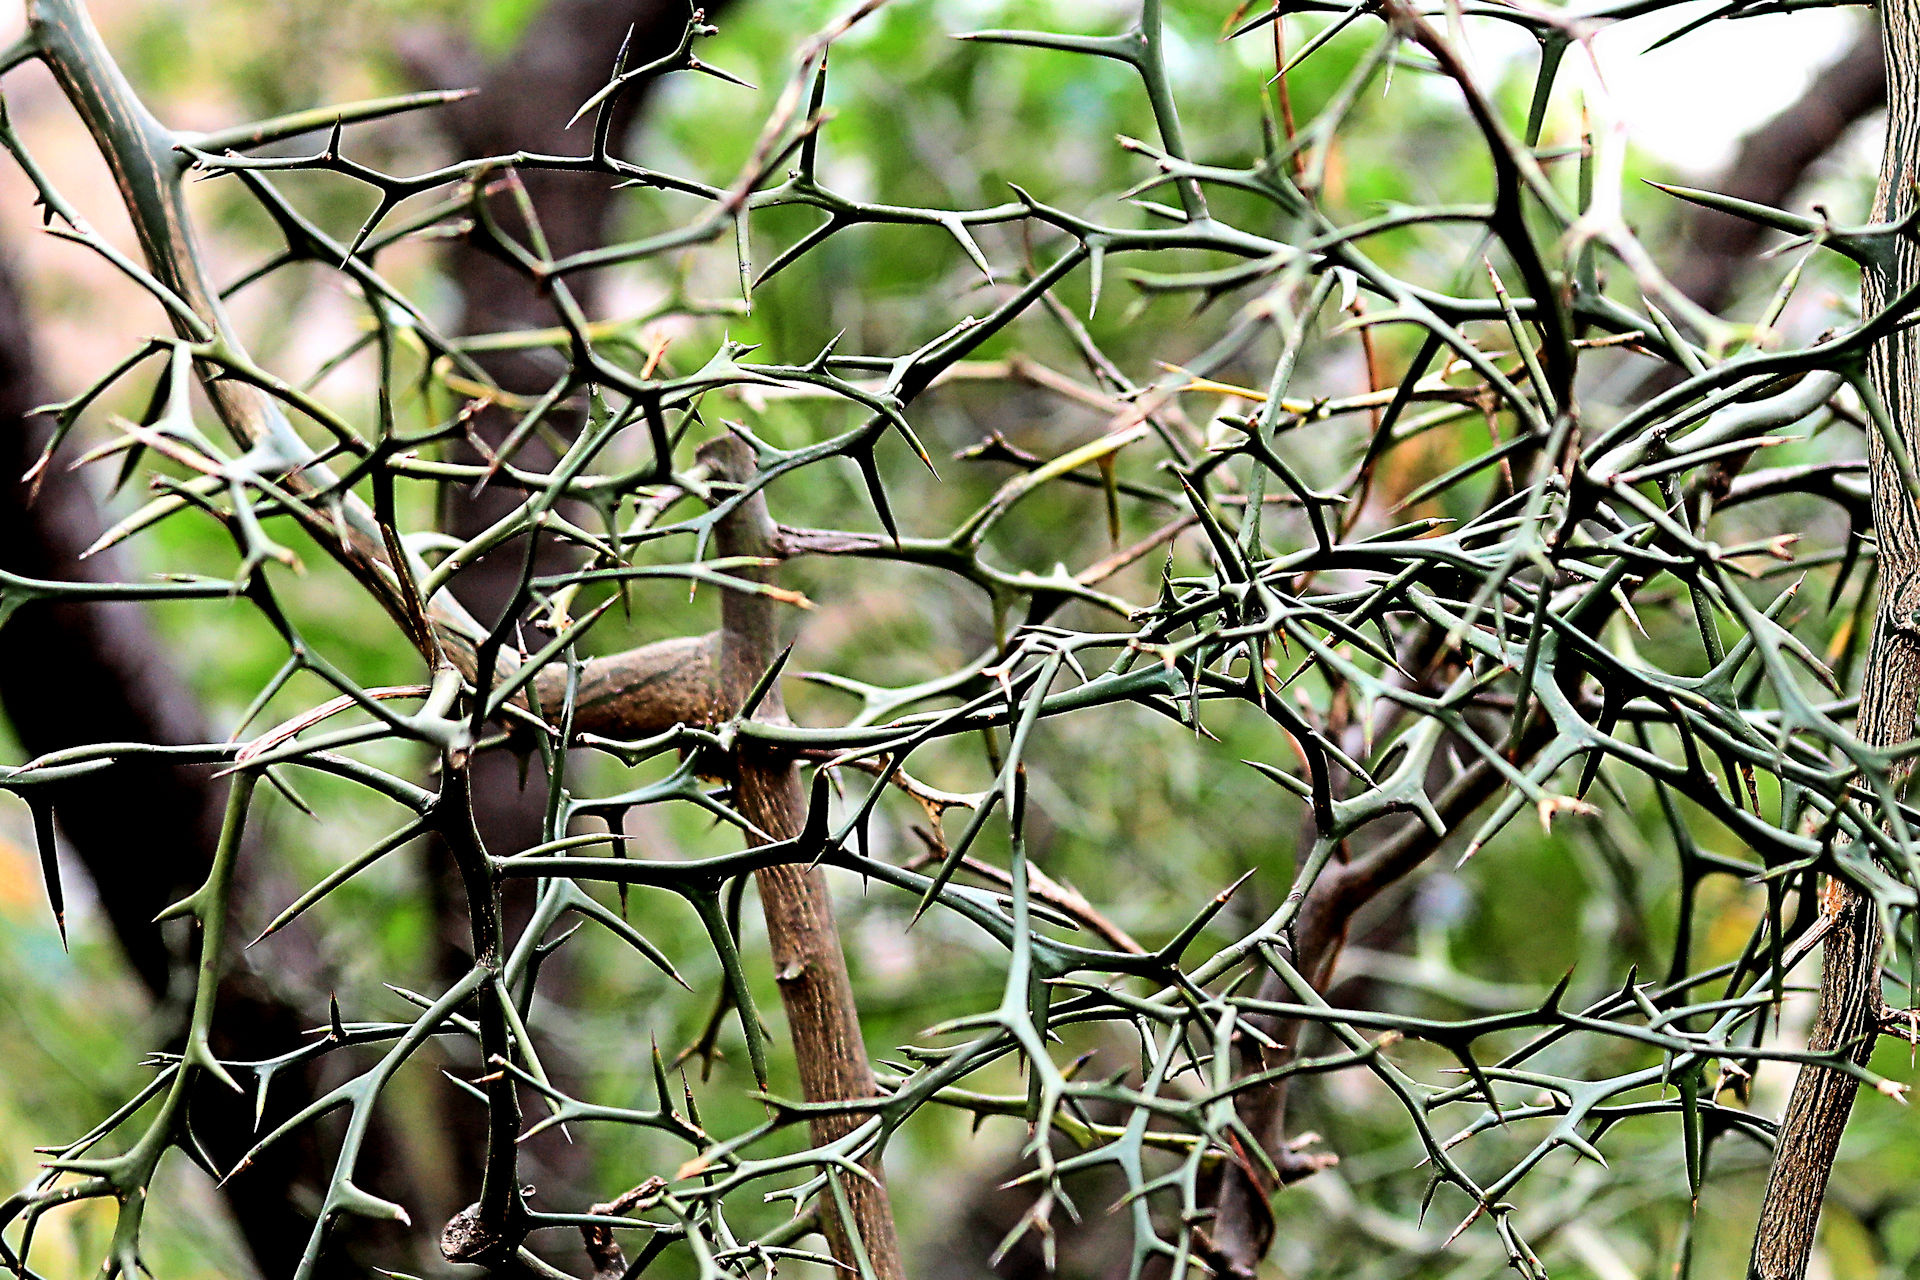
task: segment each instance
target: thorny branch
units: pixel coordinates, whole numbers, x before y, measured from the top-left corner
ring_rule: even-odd
[[[75,0],[31,0],[28,33],[0,64],[45,63],[102,149],[141,242],[138,262],[95,233],[0,122],[58,232],[103,255],[151,297],[168,327],[58,412],[55,451],[98,398],[145,370],[153,408],[86,456],[127,455],[157,490],[107,541],[210,518],[234,540],[231,576],[86,583],[0,576],[0,616],[38,603],[243,598],[284,640],[288,664],[256,701],[283,725],[242,744],[109,744],[49,753],[0,774],[29,805],[131,759],[222,764],[233,779],[219,858],[177,910],[216,934],[259,783],[318,769],[401,807],[405,824],[287,907],[267,935],[418,834],[437,833],[456,853],[472,930],[469,964],[397,1021],[345,1021],[278,1058],[223,1062],[208,1047],[220,949],[206,949],[187,1044],[146,1090],[0,1207],[0,1261],[27,1274],[34,1223],[79,1198],[119,1202],[109,1275],[139,1268],[141,1216],[161,1157],[193,1146],[180,1099],[203,1079],[264,1089],[275,1071],[342,1053],[362,1070],[258,1141],[256,1154],[330,1110],[348,1119],[301,1276],[348,1217],[407,1218],[353,1181],[372,1113],[428,1039],[478,1046],[489,1139],[475,1201],[441,1236],[448,1258],[549,1271],[538,1233],[580,1231],[597,1275],[679,1248],[709,1277],[768,1269],[814,1228],[851,1274],[904,1275],[880,1163],[893,1136],[930,1107],[1026,1121],[1033,1207],[1018,1228],[1049,1240],[1070,1180],[1096,1169],[1119,1183],[1131,1272],[1252,1274],[1273,1242],[1278,1188],[1335,1167],[1287,1131],[1290,1102],[1318,1075],[1355,1072],[1393,1101],[1432,1204],[1529,1277],[1547,1273],[1520,1207],[1562,1154],[1596,1159],[1628,1120],[1678,1129],[1695,1198],[1725,1137],[1770,1140],[1775,1127],[1721,1095],[1770,1062],[1891,1093],[1847,1029],[1799,1051],[1764,1035],[1817,938],[1837,941],[1811,901],[1822,876],[1897,938],[1920,894],[1900,779],[1905,733],[1856,730],[1846,686],[1877,567],[1886,591],[1879,645],[1910,646],[1887,497],[1916,490],[1900,380],[1870,372],[1913,309],[1911,216],[1855,227],[1695,191],[1681,197],[1787,232],[1880,280],[1861,311],[1800,342],[1774,324],[1803,285],[1796,266],[1753,325],[1706,313],[1663,275],[1623,214],[1623,138],[1585,43],[1595,28],[1659,10],[1638,0],[1582,8],[1308,4],[1246,17],[1235,40],[1307,12],[1370,32],[1341,88],[1311,118],[1273,117],[1244,168],[1198,160],[1181,119],[1160,0],[1110,36],[991,30],[967,38],[1119,63],[1155,135],[1122,143],[1146,176],[1108,221],[1033,196],[930,208],[862,199],[828,185],[828,52],[876,3],[803,46],[744,165],[732,175],[672,176],[609,148],[613,103],[652,76],[721,72],[698,56],[704,17],[665,58],[615,68],[584,106],[592,150],[476,155],[421,174],[389,174],[357,159],[346,126],[450,101],[432,92],[186,136],[150,116]],[[1591,975],[1471,1018],[1335,1004],[1339,939],[1352,915],[1451,847],[1484,860],[1511,856],[1514,818],[1576,822],[1606,802],[1662,814],[1681,897],[1666,976]],[[1135,712],[1199,733],[1250,717],[1268,749],[1251,761],[1304,832],[1279,902],[1241,916],[1234,884],[1190,905],[1186,924],[1139,944],[1040,872],[1039,789],[1060,725],[1133,723]],[[655,1053],[652,1107],[615,1107],[570,1096],[542,1069],[532,994],[564,916],[606,928],[667,976],[680,971],[642,929],[671,897],[698,916],[759,1086],[770,1058],[728,895],[747,876],[758,884],[803,1097],[766,1096],[763,1122],[714,1134]],[[680,255],[722,258],[744,295],[855,227],[921,233],[988,280],[980,306],[915,344],[865,335],[801,361],[757,360],[683,296],[669,307],[694,333],[675,354],[589,312],[575,288],[591,271],[667,271]],[[381,391],[375,413],[333,405],[251,357],[201,256],[182,182],[226,176],[270,215],[286,249],[247,283],[299,262],[334,270],[364,298]],[[896,688],[829,671],[814,680],[859,705],[836,723],[794,723],[785,714],[780,619],[810,603],[775,567],[804,556],[837,591],[869,585],[874,564],[921,572],[986,603],[993,635],[970,657]],[[969,925],[998,968],[998,1002],[928,1029],[873,1069],[827,878]],[[1343,221],[1326,170],[1372,90],[1393,73],[1439,77],[1489,164],[1479,201]],[[960,383],[1100,413],[1099,429],[1049,454],[990,435],[961,460],[1013,469],[969,514],[934,532],[923,402]],[[381,274],[381,254],[413,236],[453,234],[534,285],[554,309],[550,328],[450,337]],[[277,586],[296,565],[289,528],[323,549],[420,660],[417,684],[362,688],[305,638]],[[516,1142],[559,1124],[635,1126],[685,1150],[682,1164],[585,1211],[550,1210],[519,1181]],[[562,173],[697,205],[681,223],[602,248],[555,248],[522,179]],[[472,827],[472,761],[506,747],[538,754],[550,787],[538,841],[486,848]],[[1140,295],[1219,303],[1171,361],[1134,362],[1090,318],[1119,262]],[[720,595],[720,626],[609,654],[617,605],[667,582]],[[1474,77],[1460,23],[1520,27],[1542,49],[1524,121]],[[742,832],[742,847],[696,857],[629,856],[631,810],[692,804]],[[405,527],[397,496],[458,486],[505,495],[497,518],[448,547]],[[1041,502],[1086,497],[1102,509],[1048,571],[1021,567],[1004,534]],[[1709,956],[1694,937],[1703,881],[1746,881],[1763,908],[1739,957]],[[878,528],[779,527],[772,515],[848,463]],[[356,182],[378,198],[363,226],[327,231],[277,185],[289,173]],[[459,575],[493,555],[521,566],[504,611],[487,623],[453,601]],[[896,793],[927,820],[933,858],[902,865],[873,837]],[[1862,428],[1873,450],[1879,554],[1866,547],[1859,461],[1798,448]],[[546,385],[499,386],[477,353],[522,346],[552,358]],[[817,221],[755,272],[754,233],[775,209]],[[433,789],[369,762],[376,744],[412,744],[438,765]],[[1554,148],[1567,68],[1581,69],[1592,124]],[[1085,381],[987,345],[1039,345],[1047,334],[1085,364]],[[1055,1060],[1057,1038],[1097,1031],[1123,1070]],[[586,749],[654,779],[607,795],[576,758]],[[1410,476],[1416,442],[1475,440],[1446,469]],[[482,454],[453,450],[480,411],[513,419]],[[531,881],[537,906],[517,933],[499,911],[507,882]],[[1375,238],[1408,231],[1432,238],[1424,265],[1401,264]],[[1327,387],[1344,348],[1364,348],[1365,387]],[[1594,388],[1635,383],[1652,366],[1668,379],[1619,403]],[[790,1199],[795,1221],[764,1230],[751,1205]],[[228,437],[219,445],[195,420],[196,386]],[[640,895],[639,927],[594,893]],[[291,706],[294,678],[329,689],[320,705]],[[1838,510],[1812,544],[1804,512],[1822,501]],[[1739,856],[1702,848],[1696,824],[1716,826]],[[629,1263],[614,1231],[648,1234]],[[313,152],[262,149],[324,133]]]

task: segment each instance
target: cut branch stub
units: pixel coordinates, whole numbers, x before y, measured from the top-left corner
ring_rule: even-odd
[[[721,704],[718,694],[718,654],[721,636],[716,632],[694,637],[676,637],[609,656],[592,658],[581,665],[574,697],[572,725],[575,732],[622,740],[649,737],[682,725],[703,725],[713,722]],[[564,662],[546,666],[533,681],[534,695],[543,716],[556,725],[566,694],[568,670]]]

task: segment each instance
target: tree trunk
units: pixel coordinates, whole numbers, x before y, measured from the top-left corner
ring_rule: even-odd
[[[792,864],[767,867],[754,875],[765,917],[773,964],[807,1102],[830,1102],[874,1098],[880,1093],[863,1040],[850,977],[824,872],[819,867]],[[833,1256],[850,1275],[859,1275],[854,1233],[876,1280],[901,1280],[904,1272],[889,1199],[876,1159],[870,1162],[875,1182],[840,1175],[853,1222],[842,1222],[831,1196],[822,1194],[820,1216]],[[757,684],[779,657],[777,604],[765,595],[729,590],[723,594],[720,660],[720,702],[730,714],[739,714]],[[794,758],[741,748],[733,761],[736,803],[742,815],[775,840],[794,839],[803,833],[809,809]],[[757,493],[716,526],[717,551],[726,557],[772,557],[776,532],[763,497]],[[699,457],[730,482],[745,483],[754,477],[753,453],[737,438],[725,437],[703,446]],[[858,1128],[865,1117],[844,1114],[816,1117],[810,1128],[814,1142],[833,1142]],[[777,678],[760,699],[755,718],[784,721],[785,713]],[[748,580],[767,581],[771,571],[756,567],[737,571]]]
[[[476,95],[436,115],[456,155],[506,155],[521,150],[563,154],[588,152],[593,138],[591,119],[567,128],[574,111],[612,76],[623,42],[629,41],[629,65],[643,65],[676,47],[692,11],[682,0],[549,0],[512,50],[490,64],[483,64],[454,32],[425,27],[399,50],[411,77],[427,88],[478,88]],[[527,273],[474,243],[451,243],[441,265],[459,296],[458,333],[472,335],[538,328],[558,322],[551,298]],[[473,818],[486,848],[495,855],[514,852],[541,842],[546,793],[538,771],[504,750],[479,754],[471,761]],[[604,245],[621,195],[605,176],[534,171],[521,177],[552,253],[563,256]],[[456,596],[489,628],[500,618],[518,591],[525,554],[525,541],[516,537],[460,573],[450,584]],[[474,491],[463,484],[443,488],[442,526],[458,538],[471,538],[516,508],[525,495],[502,485]],[[538,396],[565,367],[565,361],[550,350],[483,352],[475,359],[504,390]],[[532,1177],[551,1194],[590,1177],[585,1150],[554,1132],[523,1149]],[[469,1167],[477,1167],[487,1140],[484,1120],[449,1091],[442,1100],[458,1123],[452,1135]],[[639,118],[647,85],[624,91],[612,105],[611,145],[618,149]],[[441,920],[457,920],[462,893],[457,877],[442,855],[431,877]],[[487,450],[499,445],[513,428],[518,414],[493,407],[475,416],[472,434]],[[532,910],[528,885],[508,883],[507,926],[516,931]],[[458,929],[443,938],[442,969],[450,977],[467,966]],[[494,217],[508,230],[523,230],[514,200],[504,196],[492,202]],[[587,313],[596,312],[598,282],[591,276],[568,283]],[[521,453],[522,464],[538,468],[553,462],[545,441],[535,437]],[[540,572],[554,573],[570,567],[570,555],[540,547]],[[449,454],[457,462],[485,461],[480,447],[461,441]],[[557,990],[564,985],[567,961],[562,955],[546,971]],[[547,1065],[568,1083],[572,1064],[555,1052]],[[569,433],[578,425],[567,415],[557,415],[553,425]]]
[[[1912,622],[1920,602],[1920,512],[1879,432],[1868,433],[1881,598],[1859,698],[1858,733],[1867,744],[1885,748],[1911,740],[1920,687],[1920,637]],[[1852,1077],[1828,1068],[1807,1065],[1799,1073],[1780,1132],[1754,1242],[1749,1280],[1800,1280],[1807,1268],[1819,1211],[1858,1084]],[[1827,935],[1820,1003],[1808,1048],[1825,1053],[1850,1044],[1853,1061],[1865,1063],[1877,1038],[1881,998],[1879,976],[1882,938],[1875,906],[1848,885],[1829,885],[1830,931]],[[1906,216],[1912,210],[1920,149],[1920,2],[1889,0],[1881,6],[1889,108],[1888,131],[1874,211],[1875,222]],[[1920,331],[1907,327],[1879,343],[1870,354],[1869,375],[1910,456],[1920,450],[1915,424],[1920,405]],[[1910,238],[1900,238],[1889,270],[1863,270],[1863,311],[1871,315],[1920,279],[1920,259]]]

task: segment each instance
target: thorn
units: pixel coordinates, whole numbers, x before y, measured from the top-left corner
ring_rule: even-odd
[[[1443,1243],[1442,1248],[1450,1247],[1460,1235],[1480,1217],[1486,1211],[1486,1204],[1476,1204],[1475,1209],[1452,1231]]]

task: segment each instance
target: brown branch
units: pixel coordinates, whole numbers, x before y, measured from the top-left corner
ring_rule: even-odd
[[[523,151],[583,155],[593,144],[592,120],[567,128],[576,109],[612,76],[623,41],[630,40],[629,65],[643,65],[676,47],[691,14],[685,0],[548,0],[511,50],[489,64],[445,26],[421,24],[396,51],[404,69],[424,88],[478,88],[478,93],[432,116],[456,156],[500,155]],[[713,714],[715,639],[687,638],[585,663],[573,712],[576,732],[619,739],[651,736],[677,723],[705,723]],[[537,329],[557,323],[554,299],[528,274],[472,238],[451,243],[440,265],[459,297],[458,333],[465,336]],[[516,174],[552,253],[562,257],[605,244],[620,197],[612,178],[532,170]],[[472,761],[474,821],[486,846],[496,854],[521,850],[540,842],[546,789],[528,785],[523,761],[508,751],[479,753]],[[514,603],[527,550],[525,535],[508,540],[455,576],[449,586],[464,606],[491,626]],[[441,488],[441,526],[464,542],[511,514],[526,497],[508,486],[448,484]],[[554,350],[510,349],[474,353],[474,359],[510,400],[540,394],[567,366]],[[485,463],[511,432],[518,414],[496,402],[470,418],[471,439],[457,442],[446,457],[455,463]],[[528,1145],[542,1181],[578,1184],[589,1175],[583,1146],[548,1138]],[[648,86],[622,93],[612,105],[610,145],[619,149],[638,119]],[[564,699],[567,672],[557,665],[535,679],[532,698],[551,718]],[[527,230],[510,192],[489,200],[489,216],[509,234],[524,236]],[[576,562],[570,550],[547,539],[537,546],[536,572],[562,573]],[[530,886],[516,885],[506,899],[509,928],[519,928],[532,909]],[[598,313],[597,279],[590,276],[568,282],[574,300],[586,316]],[[484,1127],[469,1121],[452,1135],[469,1163],[484,1148]],[[461,895],[443,857],[428,889],[453,908]],[[521,462],[543,470],[555,457],[544,439],[534,438],[520,454]],[[555,414],[549,425],[570,439],[578,429],[579,412],[569,409]],[[568,959],[562,954],[546,970],[557,991],[567,985]],[[467,963],[455,949],[443,947],[442,968],[451,972]],[[565,1080],[570,1064],[557,1049],[546,1065]]]
[[[1920,513],[1881,432],[1869,431],[1869,465],[1881,595],[1860,693],[1857,733],[1868,746],[1891,747],[1910,741],[1920,697],[1920,639],[1912,624],[1920,597]],[[1806,1271],[1821,1205],[1858,1085],[1852,1075],[1810,1064],[1800,1070],[1781,1127],[1757,1226],[1748,1274],[1756,1280],[1800,1280]],[[1834,921],[1825,941],[1822,989],[1808,1048],[1817,1052],[1843,1052],[1857,1064],[1871,1055],[1880,1028],[1882,939],[1877,907],[1854,887],[1834,881],[1824,897],[1823,912]],[[1882,9],[1890,117],[1874,213],[1875,221],[1907,216],[1913,206],[1913,184],[1920,167],[1920,14],[1912,0],[1890,0]],[[1875,345],[1869,356],[1869,378],[1890,413],[1909,457],[1920,447],[1920,334],[1909,328]],[[1862,313],[1873,314],[1920,279],[1913,244],[1900,242],[1889,269],[1863,270]],[[1896,767],[1894,785],[1903,784],[1911,763]]]
[[[580,1226],[584,1249],[594,1269],[594,1280],[624,1280],[628,1265],[611,1225],[594,1224]],[[667,1185],[664,1179],[653,1176],[610,1201],[594,1204],[588,1212],[593,1216],[614,1217],[623,1216],[658,1195]]]
[[[405,70],[424,88],[479,88],[477,93],[432,117],[460,156],[500,155],[523,151],[584,155],[592,146],[592,121],[567,128],[574,111],[611,77],[623,42],[631,37],[628,64],[642,66],[675,48],[692,13],[685,0],[550,0],[511,50],[489,66],[445,27],[424,27],[404,40],[397,53]],[[553,297],[525,272],[472,238],[451,243],[441,266],[459,294],[458,332],[466,336],[538,329],[558,322]],[[619,197],[613,178],[533,169],[517,175],[553,255],[562,257],[605,244]],[[522,765],[508,753],[492,752],[474,759],[476,819],[488,847],[502,853],[539,842],[545,789],[523,787]],[[517,593],[525,551],[525,536],[508,540],[454,577],[450,586],[461,602],[489,625],[500,618]],[[634,689],[661,654],[600,660],[589,665],[575,722],[583,731],[623,738],[660,730],[636,724],[627,710],[612,710],[610,724],[593,724],[612,689]],[[512,513],[525,498],[510,486],[443,486],[441,526],[465,541]],[[566,369],[565,359],[555,350],[511,349],[473,353],[477,363],[509,396],[539,395]],[[458,442],[447,457],[456,463],[486,463],[516,425],[517,413],[492,404],[471,418],[471,440]],[[611,145],[618,148],[639,119],[649,84],[619,94],[611,107]],[[510,194],[489,201],[490,217],[509,234],[525,235],[526,227]],[[588,275],[568,282],[573,298],[585,315],[597,313],[598,280]],[[555,573],[572,566],[571,554],[548,540],[540,545],[537,572]],[[557,707],[564,676],[548,672],[536,691],[542,706]],[[555,455],[536,437],[520,453],[521,462],[543,469]],[[566,437],[577,431],[579,416],[571,410],[556,414],[551,425]],[[677,718],[699,723],[709,709],[686,706]],[[688,690],[711,687],[692,672]],[[626,709],[643,705],[638,698],[624,698]]]
[[[1800,1280],[1809,1260],[1822,1201],[1859,1081],[1839,1070],[1810,1066],[1802,1068],[1783,1118],[1756,1232],[1750,1275],[1757,1280]],[[1881,995],[1879,982],[1882,940],[1877,911],[1870,899],[1836,881],[1828,881],[1831,926],[1824,933],[1822,986],[1815,1022],[1808,1036],[1808,1051],[1826,1053],[1845,1051],[1850,1061],[1862,1066],[1872,1054],[1880,1031]]]
[[[1214,1215],[1204,1238],[1208,1259],[1219,1275],[1253,1278],[1273,1243],[1275,1222],[1268,1199],[1283,1186],[1327,1167],[1328,1156],[1305,1153],[1291,1147],[1286,1138],[1288,1082],[1285,1077],[1271,1086],[1244,1091],[1237,1101],[1237,1112],[1280,1172],[1278,1180],[1252,1159],[1223,1162],[1213,1199]],[[1325,988],[1345,944],[1350,923],[1358,910],[1422,864],[1446,840],[1419,821],[1409,821],[1360,859],[1329,865],[1307,891],[1294,925],[1292,962],[1316,987]],[[1501,787],[1503,775],[1483,760],[1460,771],[1435,804],[1448,834],[1456,830]],[[1300,1021],[1258,1017],[1249,1020],[1278,1048],[1269,1048],[1252,1035],[1236,1035],[1237,1074],[1251,1074],[1277,1066],[1297,1049],[1304,1026]],[[1261,1000],[1285,1000],[1291,996],[1277,975],[1269,970],[1256,993]]]
[[[618,739],[635,739],[656,735],[679,725],[699,725],[711,722],[718,714],[717,682],[720,636],[717,632],[700,636],[674,638],[608,656],[591,659],[582,664],[575,693],[572,726],[576,734]],[[556,719],[565,698],[568,670],[558,663],[543,669],[533,682],[536,700],[550,721]]]
[[[1735,164],[1717,187],[1745,199],[1776,206],[1787,199],[1813,163],[1832,149],[1846,129],[1885,100],[1876,33],[1870,29],[1794,104],[1745,139]],[[1287,1159],[1285,1081],[1241,1095],[1239,1113],[1281,1171],[1278,1181],[1252,1162],[1224,1165],[1207,1239],[1211,1261],[1223,1275],[1252,1276],[1271,1246],[1274,1222],[1267,1200],[1282,1184],[1315,1171],[1317,1160]],[[1441,842],[1420,824],[1410,824],[1354,861],[1331,865],[1303,900],[1293,933],[1294,964],[1318,986],[1331,978],[1355,913],[1427,859]],[[1762,231],[1752,224],[1703,209],[1688,222],[1686,257],[1675,284],[1711,310],[1725,306],[1758,245]],[[1499,772],[1481,763],[1462,771],[1437,804],[1449,829],[1466,818],[1499,788]],[[1245,1035],[1238,1044],[1244,1072],[1262,1070],[1296,1049],[1302,1024],[1274,1022],[1260,1029],[1282,1047],[1277,1053]],[[1854,1080],[1842,1073],[1809,1071],[1826,1082],[1828,1102],[1815,1113],[1830,1117],[1833,1091],[1843,1086],[1850,1101]],[[1837,1019],[1825,1047],[1846,1041],[1848,1020]],[[1261,995],[1283,998],[1277,979],[1268,974]],[[1854,939],[1878,960],[1878,937]],[[1872,928],[1872,911],[1847,917],[1852,924]],[[1737,475],[1744,458],[1726,468],[1725,480]],[[1804,1214],[1809,1241],[1813,1215]]]
[[[756,872],[776,977],[789,1023],[805,1098],[811,1103],[877,1098],[879,1091],[865,1047],[825,875],[818,867],[779,865]],[[720,651],[720,702],[735,715],[779,657],[777,604],[766,595],[730,590],[723,594]],[[733,761],[736,803],[742,815],[774,840],[795,839],[806,827],[807,803],[793,757],[756,751],[743,743]],[[847,1178],[845,1186],[855,1228],[877,1280],[898,1280],[904,1273],[889,1200],[875,1159],[872,1182]],[[761,494],[754,494],[718,524],[715,541],[722,556],[767,557],[774,549],[776,532]],[[754,478],[755,463],[751,450],[739,439],[725,436],[702,447],[699,456],[715,477],[739,486]],[[857,1272],[856,1253],[840,1216],[824,1205],[821,1217],[833,1256],[841,1265]],[[814,1142],[824,1144],[844,1137],[862,1122],[856,1114],[820,1115],[811,1122]],[[785,715],[777,679],[765,692],[754,714],[760,719],[783,720]],[[749,580],[766,581],[769,571],[760,567],[742,572]]]

